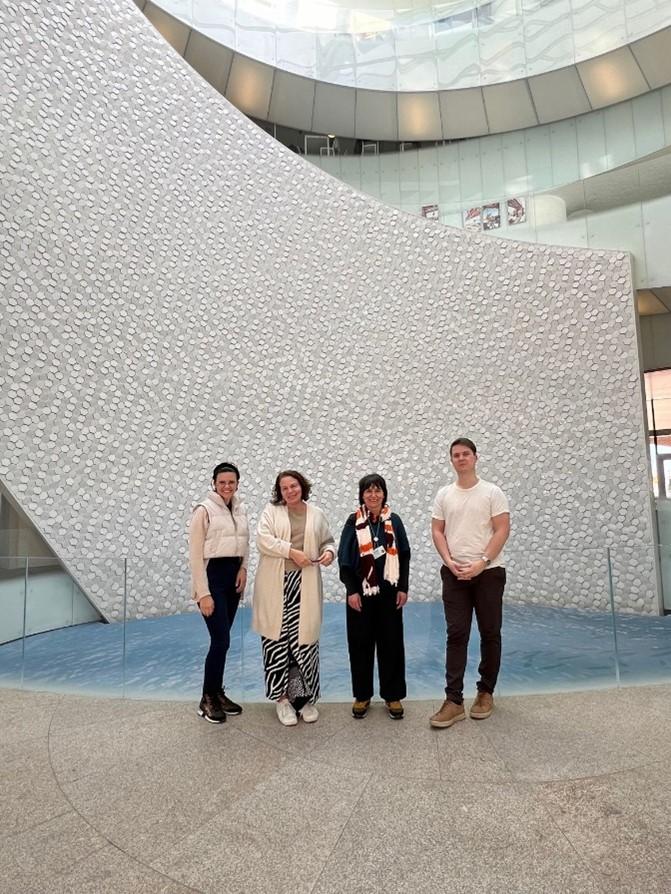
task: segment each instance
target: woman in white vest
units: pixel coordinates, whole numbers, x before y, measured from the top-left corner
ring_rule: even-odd
[[[199,715],[213,723],[223,723],[228,715],[236,715],[242,713],[242,708],[226,696],[223,684],[225,662],[230,643],[230,632],[238,606],[246,585],[249,544],[249,530],[246,512],[237,495],[240,475],[237,467],[231,463],[221,463],[214,468],[211,491],[195,506],[189,532],[189,544],[193,597],[197,602],[210,636],[210,646],[206,657],[202,698],[198,710]]]
[[[319,661],[318,642],[322,616],[322,593],[321,568],[331,564],[336,553],[335,543],[323,511],[307,503],[312,486],[300,472],[288,469],[277,476],[271,501],[263,511],[257,528],[257,543],[260,559],[254,585],[253,614],[253,628],[261,636],[267,698],[275,701],[279,721],[286,726],[297,725],[299,714],[306,723],[314,722],[319,718],[315,704],[319,696]]]

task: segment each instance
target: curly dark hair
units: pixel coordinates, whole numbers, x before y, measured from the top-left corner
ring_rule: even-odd
[[[301,486],[301,494],[302,500],[307,501],[311,493],[312,485],[301,473],[295,470],[284,470],[278,474],[274,484],[271,496],[271,502],[276,505],[283,504],[280,488],[280,482],[283,477],[291,477],[298,481]]]

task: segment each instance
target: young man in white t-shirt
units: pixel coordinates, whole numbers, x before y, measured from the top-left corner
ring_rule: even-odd
[[[463,705],[463,683],[473,611],[476,616],[481,644],[481,655],[477,696],[469,712],[472,719],[486,719],[493,711],[493,694],[500,666],[501,653],[502,600],[506,577],[502,551],[510,533],[510,517],[507,499],[499,487],[478,478],[476,473],[477,453],[475,444],[469,438],[459,437],[450,445],[450,458],[457,476],[457,481],[440,488],[435,499],[432,514],[432,535],[434,544],[443,562],[441,570],[443,601],[447,627],[446,670],[446,698],[440,710],[430,718],[431,726],[442,728],[447,727],[466,717]]]

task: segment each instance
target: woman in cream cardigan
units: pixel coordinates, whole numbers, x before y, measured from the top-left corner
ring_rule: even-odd
[[[249,530],[246,512],[237,495],[240,474],[236,466],[231,463],[221,463],[215,467],[212,480],[212,490],[195,506],[189,530],[189,548],[193,597],[197,602],[210,636],[210,644],[205,663],[203,693],[198,712],[204,719],[214,723],[223,723],[228,715],[240,714],[243,709],[224,694],[223,681],[226,656],[230,643],[230,632],[246,583],[249,546]]]
[[[257,543],[260,559],[254,583],[253,628],[261,636],[267,698],[275,701],[278,718],[286,726],[296,725],[299,714],[305,722],[314,722],[319,718],[315,703],[319,696],[319,662],[318,643],[322,614],[322,597],[321,568],[331,564],[336,554],[335,543],[323,511],[307,503],[312,486],[300,472],[288,469],[277,476],[271,501],[263,511],[257,528]]]

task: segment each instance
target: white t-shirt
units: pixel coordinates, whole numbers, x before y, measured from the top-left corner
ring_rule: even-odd
[[[441,488],[436,495],[431,517],[445,521],[445,535],[451,556],[457,562],[470,562],[481,558],[493,534],[492,517],[509,512],[508,500],[500,488],[492,483],[480,479],[476,485],[467,489],[462,488],[455,482]],[[503,566],[503,550],[497,556],[493,557],[489,567]]]

